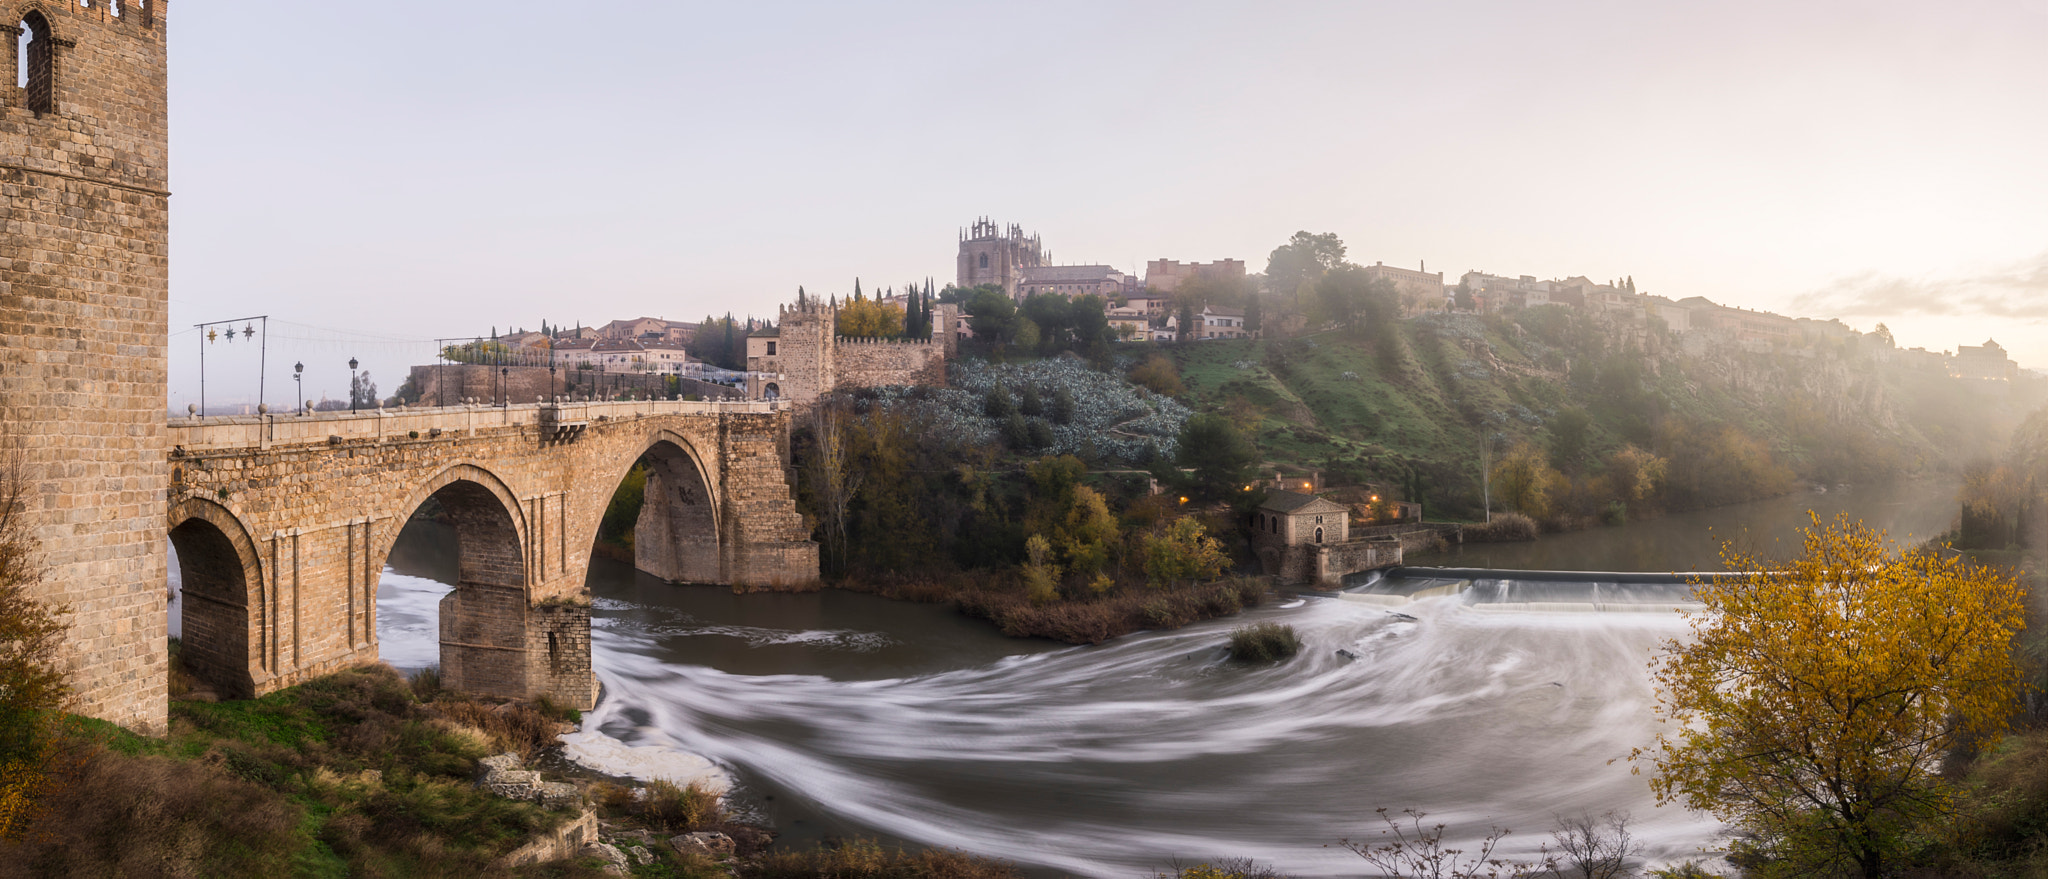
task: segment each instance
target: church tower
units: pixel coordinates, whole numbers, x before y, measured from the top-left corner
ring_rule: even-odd
[[[987,284],[1000,285],[1008,295],[1016,299],[1025,268],[1042,266],[1046,256],[1037,235],[1026,236],[1017,224],[1001,227],[981,217],[970,227],[960,231],[956,286],[964,289]]]
[[[147,733],[162,733],[167,724],[166,451],[168,280],[168,209],[166,0],[29,0],[0,7],[8,37],[0,45],[0,165],[4,226],[0,226],[0,462],[14,461],[28,492],[22,515],[39,544],[40,598],[69,607],[66,662],[82,713]],[[27,84],[18,88],[15,70],[26,70]]]

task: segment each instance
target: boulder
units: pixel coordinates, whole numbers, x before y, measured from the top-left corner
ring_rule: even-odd
[[[640,864],[645,865],[654,863],[655,858],[651,851],[647,848],[639,846],[633,846],[628,849],[634,861]]]
[[[679,853],[705,855],[713,857],[722,857],[732,855],[735,848],[733,840],[724,833],[713,831],[700,831],[673,837],[668,841]]]
[[[597,842],[586,845],[580,854],[587,857],[596,857],[604,859],[609,865],[624,868],[629,865],[628,856],[618,848],[608,843]]]

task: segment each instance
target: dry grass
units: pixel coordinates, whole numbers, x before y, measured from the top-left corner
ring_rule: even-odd
[[[887,849],[872,840],[855,839],[832,847],[803,852],[780,852],[766,855],[740,868],[741,879],[1021,879],[1021,873],[1006,863],[948,850],[929,850],[911,853],[898,849]]]
[[[515,702],[491,705],[444,693],[447,697],[432,703],[430,707],[451,721],[482,733],[492,744],[493,750],[518,754],[522,760],[528,760],[558,743],[561,722],[535,705]]]
[[[131,757],[104,751],[90,759],[69,782],[65,793],[51,797],[45,814],[15,843],[0,849],[0,876],[277,876],[294,874],[294,857],[312,841],[298,830],[304,811],[275,790],[232,776],[223,765],[149,756]]]
[[[638,804],[640,817],[650,828],[673,834],[715,829],[724,825],[727,819],[720,804],[719,796],[694,784],[682,787],[666,780],[657,779],[647,784]]]

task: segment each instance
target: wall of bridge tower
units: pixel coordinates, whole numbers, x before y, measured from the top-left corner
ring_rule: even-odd
[[[164,505],[168,231],[165,0],[127,3],[118,17],[106,3],[0,2],[0,154],[0,418],[0,443],[22,453],[22,476],[31,486],[27,519],[40,544],[41,597],[70,608],[67,664],[83,713],[147,732],[162,731],[167,719]],[[20,22],[28,23],[27,88],[16,88]]]

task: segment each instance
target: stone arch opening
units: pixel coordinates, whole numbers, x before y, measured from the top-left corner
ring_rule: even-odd
[[[778,383],[770,382],[764,387],[764,399],[772,401],[780,399],[781,393]]]
[[[177,567],[178,591],[173,598],[179,623],[181,665],[205,688],[224,698],[242,699],[255,697],[258,676],[267,678],[275,671],[268,668],[270,634],[265,608],[262,574],[253,547],[230,513],[200,502],[189,502],[173,512],[175,524],[168,534]]]
[[[52,32],[48,21],[40,11],[32,9],[25,13],[20,23],[17,49],[18,67],[18,86],[24,90],[24,100],[27,108],[39,115],[52,112],[54,108],[54,58]]]
[[[452,587],[434,604],[441,680],[444,686],[477,695],[522,699],[531,695],[528,649],[530,621],[523,537],[507,492],[486,474],[456,469],[435,480],[442,483],[416,504],[385,558],[426,552],[423,574],[434,579],[452,579]],[[415,594],[403,612],[414,619],[380,622],[379,653],[418,654],[420,645],[401,641],[401,636],[416,638],[426,634],[416,617],[424,613],[424,602]],[[399,592],[414,583],[400,582],[379,590],[380,618],[387,603],[404,600]]]
[[[637,513],[618,508],[607,512],[612,532],[629,524],[620,520],[629,515],[634,567],[668,581],[687,583],[712,583],[725,582],[715,498],[696,456],[673,437],[658,439],[639,456],[624,483],[630,484],[634,472],[644,481]]]

